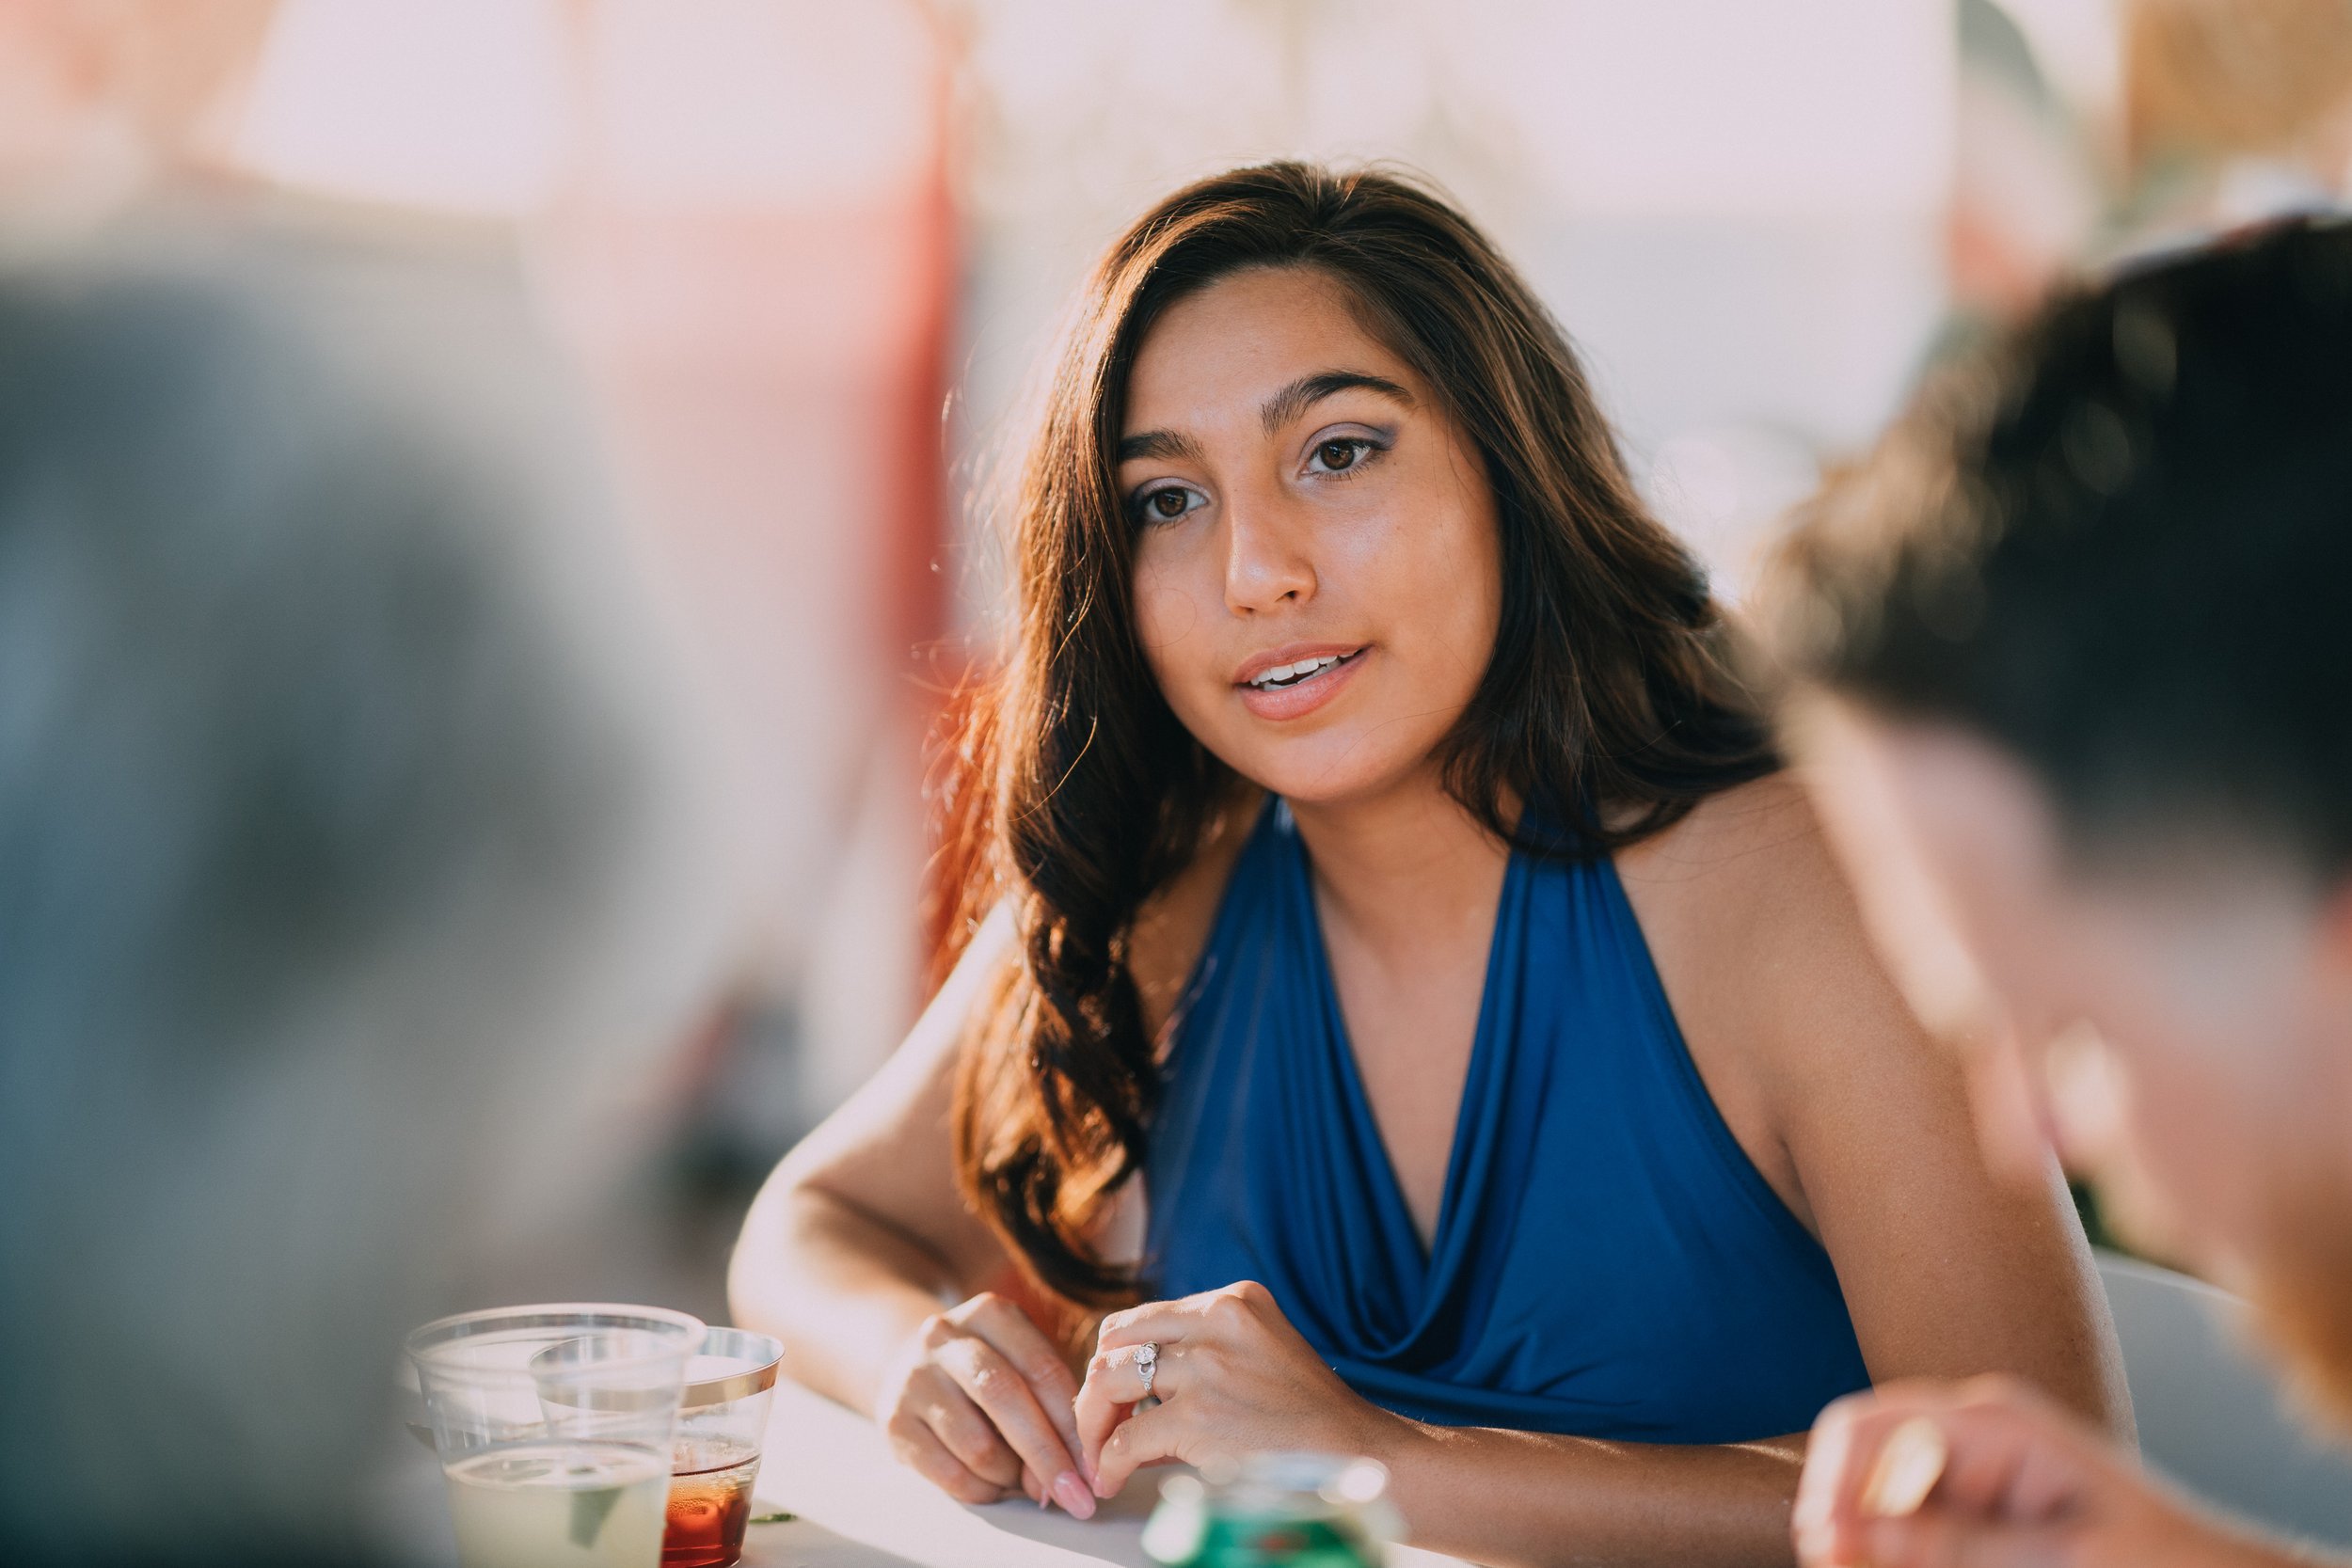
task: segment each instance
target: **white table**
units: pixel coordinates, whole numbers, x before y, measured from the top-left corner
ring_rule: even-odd
[[[1147,1471],[1087,1522],[1020,1500],[980,1507],[958,1503],[898,1463],[871,1421],[787,1381],[778,1386],[757,1487],[755,1513],[785,1510],[799,1516],[794,1522],[749,1527],[742,1562],[748,1568],[1073,1568],[1103,1563],[1152,1568],[1139,1544],[1141,1527],[1155,1499],[1160,1472]],[[1442,1568],[1459,1560],[1408,1548],[1396,1548],[1390,1558],[1395,1568]]]

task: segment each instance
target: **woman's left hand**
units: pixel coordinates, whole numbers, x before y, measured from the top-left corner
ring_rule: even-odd
[[[1099,1497],[1116,1495],[1137,1467],[1166,1460],[1192,1464],[1255,1451],[1302,1449],[1375,1456],[1401,1419],[1356,1396],[1291,1325],[1264,1286],[1246,1281],[1176,1301],[1151,1304],[1112,1314],[1102,1323],[1096,1352],[1075,1402],[1083,1465]],[[1147,1395],[1136,1352],[1148,1344],[1157,1348],[1150,1392],[1162,1402],[1137,1413],[1135,1407]]]

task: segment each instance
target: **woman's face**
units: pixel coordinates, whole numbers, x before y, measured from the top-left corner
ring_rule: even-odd
[[[1229,276],[1173,305],[1146,336],[1131,372],[1116,479],[1135,535],[1134,594],[1139,636],[1160,687],[1176,716],[1216,756],[1251,781],[1303,805],[1367,799],[1417,779],[1473,694],[1492,653],[1500,609],[1499,543],[1494,500],[1480,460],[1422,380],[1359,324],[1343,284],[1317,269],[1255,268]]]

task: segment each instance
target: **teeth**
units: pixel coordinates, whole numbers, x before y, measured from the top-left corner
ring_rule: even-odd
[[[1340,656],[1329,656],[1270,668],[1252,679],[1250,684],[1262,689],[1278,684],[1295,684],[1296,680],[1340,663]]]

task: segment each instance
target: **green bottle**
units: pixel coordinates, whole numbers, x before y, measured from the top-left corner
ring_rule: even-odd
[[[1146,1527],[1141,1542],[1147,1555],[1166,1568],[1379,1568],[1399,1530],[1394,1511],[1386,1499],[1387,1472],[1374,1460],[1319,1453],[1277,1453],[1252,1456],[1230,1466],[1173,1477],[1162,1485],[1161,1500]]]

